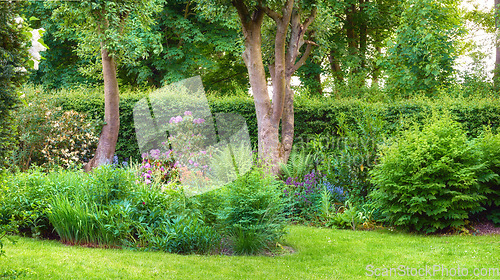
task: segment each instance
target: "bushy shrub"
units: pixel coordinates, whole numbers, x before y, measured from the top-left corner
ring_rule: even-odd
[[[154,228],[148,227],[143,236],[146,241],[146,249],[160,250],[173,253],[209,253],[217,249],[220,243],[220,235],[211,227],[205,224],[197,215],[189,214],[181,214],[183,215],[171,216]]]
[[[231,243],[236,254],[256,254],[278,242],[284,233],[285,221],[283,215],[283,206],[280,196],[279,183],[272,177],[264,174],[263,170],[255,169],[230,184],[224,198],[224,207],[220,212],[218,217],[221,229],[224,233],[230,237]]]
[[[39,170],[33,170],[26,173],[19,173],[15,176],[12,176],[1,191],[2,203],[0,203],[0,225],[15,225],[21,234],[31,234],[35,236],[44,236],[49,235],[52,229],[47,217],[49,201],[51,195],[56,192],[46,175]]]
[[[87,118],[86,114],[77,112],[73,110],[67,111],[63,111],[62,107],[55,106],[54,102],[46,98],[39,98],[32,101],[25,106],[21,106],[17,109],[16,116],[16,122],[24,124],[18,127],[18,132],[17,147],[15,152],[12,156],[11,164],[18,167],[22,170],[26,170],[32,165],[42,166],[48,169],[57,166],[68,168],[87,161],[91,158],[96,147],[98,139],[97,135],[97,122]]]
[[[481,204],[487,199],[477,179],[478,172],[483,168],[479,160],[480,156],[477,151],[468,140],[465,132],[461,125],[446,114],[436,115],[428,120],[422,129],[414,128],[404,132],[394,143],[382,150],[379,164],[372,170],[372,181],[377,188],[373,195],[387,216],[389,221],[398,226],[427,233],[450,227],[456,227],[463,226],[468,218],[470,212],[482,210]]]
[[[477,140],[477,147],[479,150],[481,156],[481,160],[485,165],[485,170],[481,175],[480,180],[485,192],[488,193],[486,202],[485,203],[487,210],[486,217],[496,224],[500,224],[500,133],[494,134],[488,126],[484,132]]]
[[[216,250],[220,244],[220,234],[215,231],[214,225],[205,223],[203,213],[199,210],[197,201],[184,195],[181,188],[154,188],[139,181],[135,170],[131,168],[119,168],[108,165],[94,169],[89,175],[81,171],[63,170],[46,174],[38,170],[15,174],[4,179],[0,178],[0,228],[10,227],[13,232],[16,228],[23,234],[31,234],[46,237],[52,237],[56,233],[62,241],[72,244],[83,244],[89,246],[123,246],[147,250],[162,250],[178,253],[209,253]]]

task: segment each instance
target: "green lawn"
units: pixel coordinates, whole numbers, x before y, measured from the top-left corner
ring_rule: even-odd
[[[474,276],[474,269],[489,268],[500,269],[500,236],[454,236],[446,237],[432,236],[428,237],[382,231],[371,232],[324,229],[298,226],[291,226],[285,242],[295,248],[296,252],[287,256],[271,257],[260,256],[255,257],[176,255],[159,252],[140,252],[124,250],[108,250],[67,246],[54,241],[40,241],[21,237],[16,245],[7,244],[5,248],[8,257],[0,258],[0,275],[4,270],[27,268],[32,273],[22,279],[303,279],[373,279],[366,274],[382,273],[382,268],[396,268],[403,265],[407,268],[425,269],[426,265],[430,268],[425,276],[424,269],[420,271],[424,277],[395,277],[396,270],[392,270],[392,277],[377,277],[384,279],[402,278],[409,279],[499,279],[498,270],[483,270],[483,273],[495,273],[489,277]],[[459,265],[463,273],[467,268],[468,276],[442,277],[442,271],[432,271],[445,268],[452,274]],[[372,265],[371,270],[367,270],[367,265]]]

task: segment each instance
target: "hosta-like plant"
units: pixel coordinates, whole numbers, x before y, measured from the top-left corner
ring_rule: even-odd
[[[480,162],[478,152],[468,140],[466,135],[460,124],[446,115],[431,117],[422,129],[414,128],[403,133],[394,144],[383,149],[379,163],[371,173],[377,189],[372,195],[378,202],[390,221],[395,225],[409,229],[428,233],[451,227],[461,227],[468,218],[470,213],[482,210],[481,204],[486,200],[483,189],[478,182],[477,177],[483,166]]]

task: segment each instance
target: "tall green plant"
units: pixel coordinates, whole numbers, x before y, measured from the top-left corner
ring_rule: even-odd
[[[480,153],[481,160],[485,165],[486,168],[479,178],[483,187],[485,192],[488,192],[488,198],[485,204],[487,208],[487,218],[496,224],[500,224],[500,146],[500,133],[494,134],[489,126],[477,140],[477,147]]]
[[[270,246],[272,244],[278,242],[284,233],[285,221],[283,215],[283,205],[280,198],[280,192],[278,188],[278,182],[261,170],[256,169],[241,177],[229,185],[225,198],[224,208],[220,211],[218,219],[224,233],[230,236],[235,253],[240,254],[255,254]]]
[[[291,153],[287,163],[285,164],[282,163],[280,164],[282,175],[285,179],[288,178],[302,178],[311,171],[314,167],[314,160],[315,158],[313,153],[307,153],[305,148],[299,151],[295,148]]]
[[[372,195],[391,223],[412,230],[424,232],[432,232],[450,227],[458,227],[463,226],[469,217],[469,213],[484,210],[481,205],[486,201],[485,190],[480,185],[477,179],[478,174],[484,167],[479,161],[480,155],[468,140],[462,126],[447,114],[435,115],[428,120],[421,130],[416,127],[402,133],[392,145],[384,148],[381,152],[380,162],[371,173],[373,182],[377,188]]]

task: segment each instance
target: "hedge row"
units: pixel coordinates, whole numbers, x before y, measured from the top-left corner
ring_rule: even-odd
[[[435,110],[448,110],[457,121],[462,123],[469,136],[476,137],[482,130],[484,126],[490,124],[495,130],[500,122],[500,100],[492,98],[473,98],[467,99],[445,98],[438,100],[406,100],[389,103],[371,103],[360,100],[339,100],[325,99],[298,100],[295,105],[295,143],[311,140],[316,134],[325,134],[336,135],[339,117],[343,115],[348,122],[356,126],[360,119],[370,117],[376,117],[385,120],[386,129],[390,132],[396,131],[407,124],[414,122],[420,123]],[[148,95],[142,91],[136,93],[127,93],[121,96],[120,104],[121,128],[116,152],[120,159],[139,158],[140,154],[136,138],[133,117],[134,104]],[[257,146],[257,125],[253,100],[245,97],[208,97],[209,105],[213,114],[218,113],[236,113],[242,115],[246,120],[251,137],[252,145]],[[104,104],[102,95],[95,92],[83,92],[68,93],[55,96],[60,106],[67,110],[74,110],[86,113],[93,118],[103,119]]]

